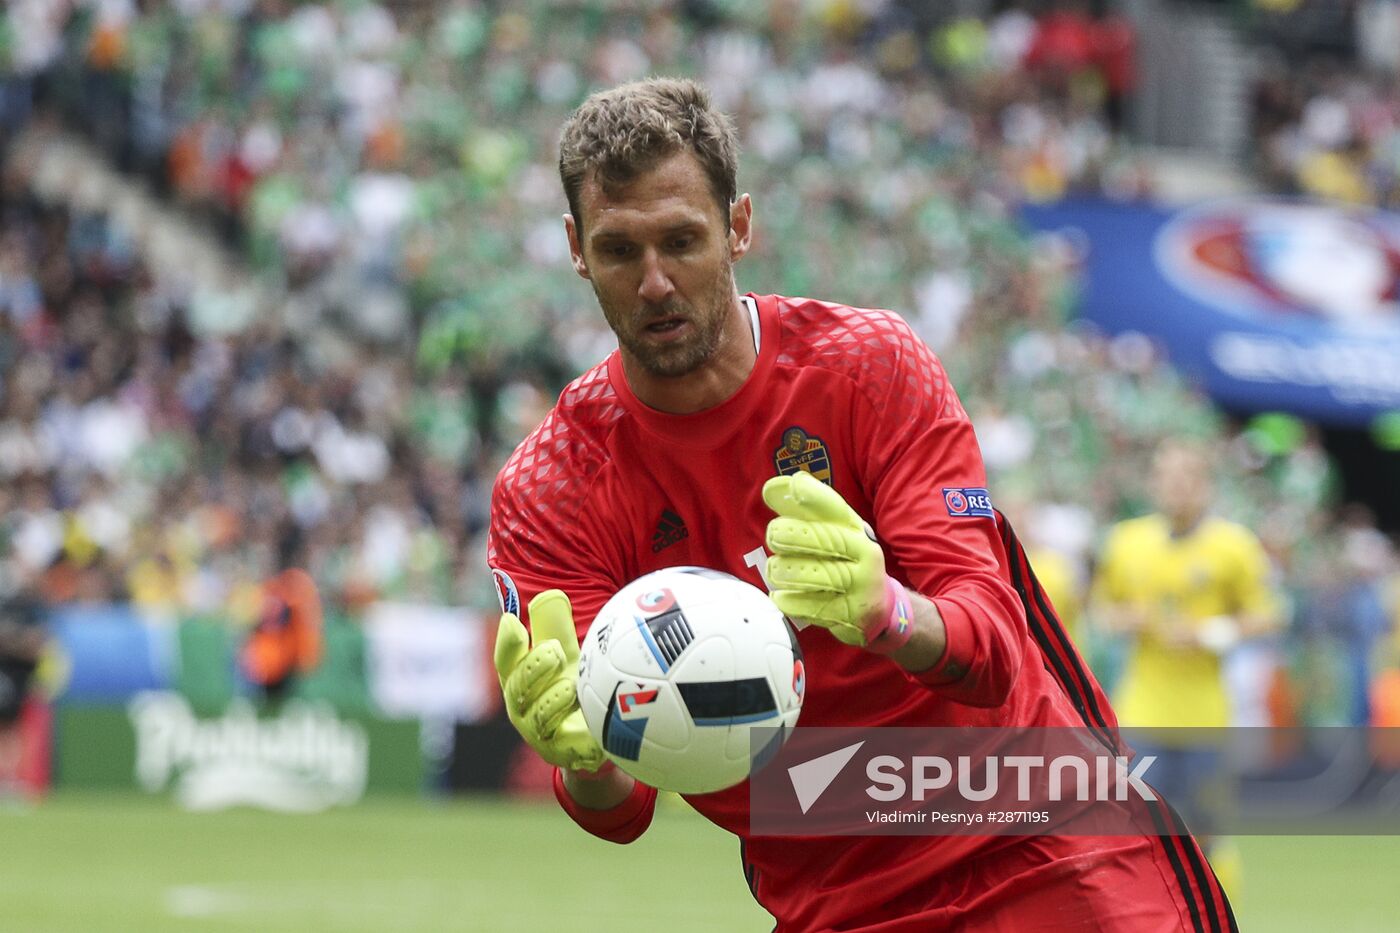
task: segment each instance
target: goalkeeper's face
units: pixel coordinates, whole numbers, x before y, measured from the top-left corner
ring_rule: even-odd
[[[591,283],[608,324],[616,334],[622,351],[652,376],[681,377],[694,372],[714,357],[726,338],[740,332],[734,327],[737,296],[732,265],[747,249],[748,200],[746,195],[725,215],[698,160],[687,150],[668,157],[624,184],[602,185],[592,176],[585,181],[579,197],[582,224],[565,217],[575,269]]]

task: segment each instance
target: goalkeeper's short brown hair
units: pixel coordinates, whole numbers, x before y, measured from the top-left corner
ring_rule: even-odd
[[[583,228],[578,196],[588,172],[593,171],[604,188],[624,184],[681,148],[691,149],[708,177],[727,224],[730,206],[737,194],[737,137],[731,118],[713,107],[706,87],[690,79],[653,77],[592,94],[573,113],[562,129],[559,158],[560,176],[576,226]]]

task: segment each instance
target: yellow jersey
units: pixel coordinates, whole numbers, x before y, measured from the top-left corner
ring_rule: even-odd
[[[1086,653],[1086,646],[1082,624],[1082,579],[1076,571],[1074,563],[1060,552],[1049,548],[1028,548],[1027,557],[1057,616],[1081,654]]]
[[[1256,536],[1243,526],[1217,518],[1206,518],[1190,533],[1173,538],[1166,517],[1155,514],[1119,523],[1109,532],[1093,587],[1095,601],[1138,609],[1148,620],[1132,648],[1113,705],[1124,726],[1217,728],[1229,725],[1230,715],[1220,656],[1202,647],[1173,645],[1161,635],[1170,625],[1196,625],[1214,616],[1271,615],[1277,610],[1277,597],[1270,584],[1269,560]]]

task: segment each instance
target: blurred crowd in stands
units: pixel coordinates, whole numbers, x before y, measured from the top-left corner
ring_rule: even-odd
[[[1071,320],[1076,288],[1074,244],[1023,234],[1015,207],[1082,189],[1124,199],[1151,194],[1152,177],[1119,130],[1133,89],[1133,30],[1078,3],[996,4],[990,17],[930,17],[929,5],[822,0],[635,2],[410,3],[189,0],[173,3],[13,0],[0,17],[0,139],[62,123],[178,210],[201,217],[262,283],[263,306],[245,322],[190,314],[188,289],[150,269],[112,216],[36,199],[29,182],[37,167],[10,151],[0,198],[0,528],[12,559],[41,569],[46,600],[129,600],[169,618],[222,611],[245,623],[257,614],[250,588],[290,560],[309,567],[331,611],[349,613],[380,597],[493,606],[482,543],[492,480],[504,457],[545,412],[558,388],[614,345],[587,287],[569,269],[555,159],[561,120],[591,90],[655,72],[684,72],[703,78],[741,127],[740,189],[753,193],[760,237],[738,272],[740,288],[899,309],[943,357],[977,427],[997,497],[1048,561],[1062,562],[1068,590],[1082,589],[1103,531],[1112,520],[1149,509],[1140,478],[1163,437],[1199,437],[1217,450],[1222,512],[1258,530],[1295,598],[1297,632],[1320,643],[1365,638],[1372,663],[1398,612],[1393,549],[1361,509],[1338,511],[1327,457],[1310,428],[1282,415],[1233,426],[1177,378],[1145,337],[1105,338]],[[1259,85],[1260,159],[1271,185],[1400,206],[1400,93],[1390,77],[1294,68]],[[1350,613],[1336,581],[1362,588],[1380,612]]]
[[[463,462],[471,447],[470,409],[457,401],[470,393],[450,373],[416,384],[411,363],[360,346],[315,371],[300,359],[293,339],[276,326],[259,324],[237,334],[209,340],[190,331],[178,301],[132,252],[122,232],[102,217],[40,203],[24,193],[22,166],[8,165],[0,240],[0,352],[5,379],[0,411],[0,515],[12,554],[29,566],[46,568],[42,594],[51,602],[129,599],[155,613],[213,613],[233,603],[250,618],[261,607],[239,594],[281,567],[310,560],[327,587],[348,599],[395,596],[442,602],[465,598],[456,585],[472,555],[468,539],[483,523],[488,492]]]
[[[1400,61],[1390,70],[1361,71],[1337,62],[1319,60],[1299,69],[1291,62],[1277,62],[1268,67],[1256,88],[1254,106],[1254,134],[1258,141],[1260,169],[1271,188],[1292,193],[1304,193],[1355,204],[1400,209]],[[1396,22],[1390,30],[1394,49],[1400,50],[1400,4],[1390,4]]]

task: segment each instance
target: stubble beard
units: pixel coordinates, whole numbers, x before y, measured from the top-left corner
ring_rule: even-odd
[[[650,375],[662,378],[678,378],[692,373],[712,358],[720,347],[734,287],[732,266],[725,264],[722,273],[716,277],[713,288],[702,299],[702,307],[694,307],[678,300],[670,301],[661,306],[620,312],[612,308],[598,295],[600,306],[621,347]],[[694,332],[689,338],[672,345],[656,345],[645,338],[645,329],[648,324],[672,315],[683,315],[693,326]]]

